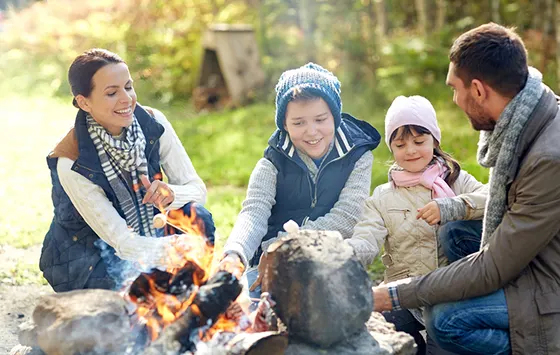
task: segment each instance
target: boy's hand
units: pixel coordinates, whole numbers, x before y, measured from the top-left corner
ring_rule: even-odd
[[[438,205],[435,201],[431,201],[423,207],[417,210],[418,214],[417,214],[416,218],[425,220],[428,224],[433,225],[437,224],[441,221],[441,217],[440,210]]]

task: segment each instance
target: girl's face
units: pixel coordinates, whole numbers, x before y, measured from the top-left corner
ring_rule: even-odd
[[[91,114],[95,121],[105,128],[108,132],[115,136],[120,134],[124,128],[130,126],[133,121],[133,113],[137,102],[136,94],[132,85],[132,80],[127,65],[123,63],[105,65],[95,73],[92,79],[93,85],[93,89],[88,97],[79,94],[76,99],[81,108],[85,111]]]
[[[404,127],[399,127],[394,138],[390,144],[395,161],[400,167],[410,172],[420,172],[432,161],[434,153],[434,137],[430,134],[420,134],[411,128],[411,134],[403,138],[403,133]]]
[[[286,111],[286,118],[284,126],[289,135],[291,140],[295,147],[314,159],[322,158],[326,154],[333,139],[335,131],[334,124],[334,118],[327,103],[321,98],[316,99],[301,101],[292,101],[288,103]]]

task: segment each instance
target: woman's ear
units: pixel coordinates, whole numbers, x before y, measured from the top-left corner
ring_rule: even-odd
[[[80,94],[75,97],[75,99],[80,109],[81,109],[89,113],[91,113],[91,109],[90,107],[89,100],[84,96]]]

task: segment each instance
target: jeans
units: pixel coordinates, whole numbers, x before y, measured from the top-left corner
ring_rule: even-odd
[[[382,313],[387,321],[394,324],[397,331],[405,332],[413,337],[417,345],[417,355],[451,355],[453,354],[440,348],[428,334],[426,341],[420,331],[426,328],[414,317],[410,311],[402,309],[404,310],[385,312]]]
[[[198,221],[201,221],[204,226],[204,233],[210,242],[214,245],[215,235],[215,226],[212,215],[206,208],[199,204],[195,202],[189,202],[182,207],[183,213],[190,218],[191,214],[191,208],[195,207],[194,208],[196,215]],[[181,232],[170,226],[166,226],[166,227],[162,229],[156,230],[156,236],[160,237],[165,235],[176,234],[181,234]]]
[[[509,323],[507,306],[503,289],[492,294],[456,302],[440,304],[425,309],[424,318],[429,336],[435,340],[441,348],[459,354],[509,354],[511,350],[509,340]],[[440,227],[439,236],[439,241],[449,261],[453,262],[479,250],[482,231],[482,221],[453,221]]]
[[[245,273],[242,280],[242,284],[246,284],[247,290],[249,290],[250,286],[255,282],[258,276],[258,267],[257,265],[249,267]],[[258,301],[261,295],[261,285],[258,285],[254,291],[248,291],[251,299],[251,303],[249,307],[249,311],[254,311],[258,305]]]
[[[502,289],[488,295],[456,302],[439,304],[425,310],[424,317],[428,333],[438,344],[442,348],[460,354],[511,354],[509,331],[508,311],[504,292]]]
[[[480,246],[482,231],[482,220],[470,220],[468,221],[454,221],[446,223],[440,227],[438,237],[439,241],[444,253],[451,263],[456,261],[467,255],[471,254],[479,250]]]

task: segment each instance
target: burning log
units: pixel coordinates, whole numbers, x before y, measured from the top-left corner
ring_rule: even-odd
[[[196,349],[196,343],[204,337],[204,333],[217,321],[219,316],[225,313],[227,309],[235,299],[239,296],[242,288],[237,278],[230,273],[225,271],[220,271],[199,288],[192,303],[184,314],[170,325],[165,328],[157,340],[146,350],[145,354],[158,354],[175,353],[188,351],[192,351]]]
[[[339,233],[335,232],[301,230],[289,234],[269,247],[268,251],[271,259],[263,285],[263,291],[269,291],[276,302],[275,312],[287,328],[290,338],[324,348],[328,348],[339,342],[350,339],[355,334],[364,330],[364,325],[373,311],[373,298],[370,280],[367,273],[354,255],[352,248],[344,243]]]

